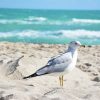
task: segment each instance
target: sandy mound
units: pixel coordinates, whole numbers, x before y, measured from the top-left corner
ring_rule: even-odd
[[[20,56],[22,57],[18,57],[17,59],[12,58],[8,59],[9,58],[5,59],[2,59],[0,63],[0,78],[4,78],[15,79],[22,79],[23,75],[22,77],[21,71],[20,73],[17,68],[19,65],[20,64],[18,64],[20,59],[24,57],[25,56]]]

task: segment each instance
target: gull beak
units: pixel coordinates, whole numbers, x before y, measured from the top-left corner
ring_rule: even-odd
[[[80,45],[80,46],[85,48],[85,45]]]

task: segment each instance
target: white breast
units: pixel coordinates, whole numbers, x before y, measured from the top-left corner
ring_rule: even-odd
[[[77,59],[77,50],[76,50],[73,55],[72,63],[66,68],[66,72],[70,72],[71,71],[75,68]]]

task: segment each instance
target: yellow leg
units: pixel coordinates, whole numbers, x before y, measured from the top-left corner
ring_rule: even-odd
[[[59,76],[60,87],[61,86],[63,86],[63,75],[61,76]]]
[[[63,74],[61,77],[62,85],[63,87],[63,82],[64,82],[63,78]]]
[[[61,76],[59,76],[59,77],[60,87],[61,85]]]

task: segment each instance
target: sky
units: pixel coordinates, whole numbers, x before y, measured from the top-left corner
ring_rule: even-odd
[[[100,10],[100,0],[0,0],[0,8],[21,8],[25,9],[23,8],[30,9],[70,9],[85,10]]]

